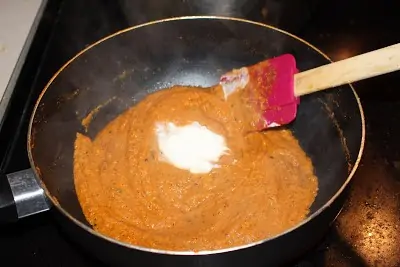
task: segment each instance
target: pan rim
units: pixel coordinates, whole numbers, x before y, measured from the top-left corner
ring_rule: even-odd
[[[321,207],[305,219],[296,225],[277,235],[251,243],[243,245],[215,250],[189,251],[179,251],[156,249],[134,245],[117,240],[102,234],[89,227],[74,217],[60,205],[56,199],[52,196],[42,180],[39,172],[36,168],[31,149],[32,145],[32,126],[38,108],[44,95],[53,82],[62,71],[77,58],[93,47],[107,40],[126,32],[147,26],[155,25],[160,23],[173,21],[197,19],[220,20],[240,22],[268,28],[286,35],[295,39],[303,43],[317,52],[330,62],[333,62],[326,54],[308,42],[297,36],[279,28],[263,23],[245,19],[226,16],[185,16],[173,17],[147,22],[126,28],[106,36],[83,49],[65,63],[52,77],[48,82],[40,94],[36,102],[30,118],[27,136],[27,148],[29,161],[32,169],[46,195],[54,206],[65,216],[82,229],[98,237],[115,244],[131,249],[160,254],[183,256],[196,255],[210,255],[235,251],[255,246],[280,237],[293,231],[301,227],[315,218],[327,208],[335,201],[348,185],[357,170],[363,154],[365,143],[365,133],[366,135],[364,112],[359,97],[351,83],[347,84],[351,89],[358,105],[361,119],[361,143],[357,158],[352,168],[345,181],[336,193]]]

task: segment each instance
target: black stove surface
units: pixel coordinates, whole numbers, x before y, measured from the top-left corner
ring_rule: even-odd
[[[287,30],[307,40],[328,54],[332,59],[337,60],[400,42],[398,31],[400,2],[391,0],[371,1],[355,0],[351,1],[339,0],[267,0],[259,1],[237,0],[211,1],[180,0],[160,1],[153,0],[133,1],[78,0],[60,1],[54,0],[49,3],[11,101],[6,120],[0,131],[0,152],[1,172],[6,173],[29,168],[26,151],[26,136],[28,120],[34,103],[40,91],[61,65],[87,45],[109,34],[132,25],[160,18],[184,15],[229,15],[269,23]],[[354,84],[363,104],[367,126],[366,146],[360,166],[352,182],[349,198],[342,212],[322,242],[291,266],[400,266],[400,143],[396,139],[400,134],[400,73],[394,73]],[[0,249],[1,259],[8,266],[73,266],[77,267],[102,266],[94,257],[86,254],[69,241],[55,222],[52,214],[49,212],[24,219],[14,224],[0,226]]]

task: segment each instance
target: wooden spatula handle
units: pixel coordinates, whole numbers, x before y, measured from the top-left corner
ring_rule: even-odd
[[[350,58],[329,64],[313,69],[299,73],[295,75],[295,95],[299,96],[334,87],[344,84],[349,83],[392,72],[400,69],[400,44],[396,44],[391,46],[363,54]]]

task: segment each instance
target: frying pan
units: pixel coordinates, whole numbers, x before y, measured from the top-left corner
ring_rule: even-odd
[[[219,76],[228,70],[286,53],[295,55],[300,72],[326,63],[330,60],[320,51],[300,38],[270,26],[237,18],[197,16],[174,18],[151,22],[123,30],[107,37],[86,48],[63,66],[53,77],[40,95],[31,118],[28,136],[28,154],[32,169],[8,175],[6,180],[10,183],[10,193],[3,184],[0,201],[5,208],[0,209],[2,220],[14,215],[22,217],[44,210],[50,205],[54,206],[55,214],[63,228],[80,246],[113,266],[230,266],[278,266],[294,260],[319,241],[341,210],[345,198],[346,188],[357,168],[364,147],[365,127],[362,106],[353,88],[349,85],[303,97],[299,106],[297,118],[288,128],[292,131],[305,151],[312,160],[319,183],[319,190],[307,219],[295,227],[275,237],[243,246],[213,251],[165,251],[125,244],[95,232],[84,217],[75,193],[73,177],[73,152],[76,133],[80,132],[92,138],[110,121],[150,93],[175,84],[207,87],[218,83]],[[103,105],[90,124],[87,133],[81,123],[82,119],[99,105]],[[29,193],[25,186],[34,185],[35,193]],[[4,204],[8,199],[9,203],[11,194],[14,206]],[[45,191],[45,198],[40,194]]]

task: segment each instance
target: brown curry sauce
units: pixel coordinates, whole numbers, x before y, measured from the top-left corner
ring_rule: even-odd
[[[221,97],[217,88],[206,89],[191,87],[176,86],[150,95],[109,123],[93,141],[78,132],[75,144],[74,165],[74,177],[76,192],[84,214],[95,230],[109,237],[135,245],[151,248],[180,251],[185,250],[197,251],[218,249],[247,244],[277,235],[301,222],[307,215],[317,193],[317,178],[314,174],[312,163],[289,130],[270,130],[263,132],[248,132],[242,117],[236,112],[232,112],[232,106]],[[195,121],[207,126],[211,130],[225,137],[230,153],[219,160],[220,167],[206,174],[192,174],[185,170],[180,170],[165,162],[159,161],[154,129],[155,122],[169,121],[182,125]]]

